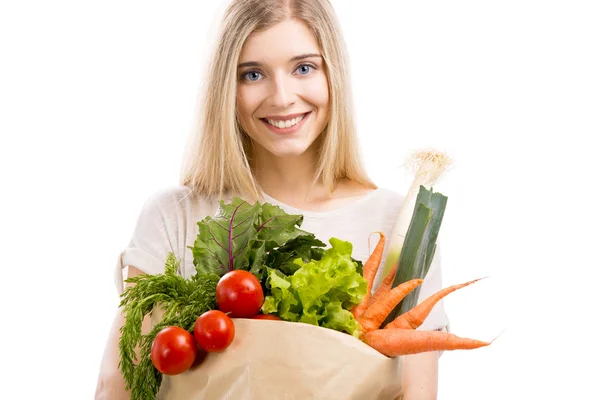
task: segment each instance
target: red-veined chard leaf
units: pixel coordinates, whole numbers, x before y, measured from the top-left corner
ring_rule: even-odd
[[[252,240],[256,238],[257,234],[255,223],[261,207],[258,203],[252,205],[238,198],[234,198],[230,204],[220,200],[219,209],[214,217],[207,217],[198,223],[199,231],[192,250],[195,265],[198,272],[215,272],[221,275],[235,269],[243,269],[248,264],[248,248]]]
[[[303,220],[303,215],[290,215],[280,208],[269,203],[259,204],[258,202],[252,205],[237,197],[230,203],[220,202],[219,209],[214,217],[207,217],[198,223],[199,233],[192,248],[194,263],[198,272],[215,272],[222,275],[229,271],[236,269],[244,269],[249,270],[258,275],[264,269],[266,256],[272,249],[282,246],[294,239],[305,236],[313,235],[298,228]]]

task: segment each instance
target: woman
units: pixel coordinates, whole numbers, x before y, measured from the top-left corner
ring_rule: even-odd
[[[234,0],[225,14],[219,40],[209,70],[198,132],[190,146],[183,170],[181,186],[156,194],[144,205],[130,244],[121,255],[117,268],[116,284],[122,290],[122,268],[127,267],[127,278],[140,273],[163,273],[166,254],[173,250],[181,261],[180,272],[186,278],[195,272],[191,253],[187,247],[192,245],[197,234],[197,222],[216,211],[218,200],[240,195],[250,201],[266,201],[281,207],[287,212],[304,215],[303,229],[314,233],[325,242],[332,236],[354,243],[353,256],[364,261],[369,257],[365,232],[381,231],[390,235],[402,197],[391,191],[379,188],[369,179],[360,162],[352,110],[344,42],[332,8],[327,0]],[[405,356],[403,368],[404,399],[435,399],[437,390],[438,352]],[[109,337],[101,369],[96,399],[128,399],[118,367],[118,331],[124,320],[119,310]],[[421,289],[421,298],[441,288],[439,263],[436,259]],[[421,329],[445,329],[447,322],[441,302],[434,310]]]

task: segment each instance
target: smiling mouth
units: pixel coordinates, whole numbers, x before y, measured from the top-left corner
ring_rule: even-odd
[[[264,122],[273,127],[280,129],[285,129],[292,128],[297,125],[303,120],[305,119],[310,112],[308,112],[296,117],[288,120],[282,121],[278,121],[266,118],[259,118]]]

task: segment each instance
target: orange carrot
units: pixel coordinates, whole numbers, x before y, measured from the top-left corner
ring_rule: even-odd
[[[367,304],[367,308],[369,307],[384,296],[388,294],[391,289],[397,270],[396,266],[392,271],[390,271],[378,288],[373,296],[371,296]]]
[[[483,278],[479,278],[465,283],[451,286],[447,288],[443,289],[432,295],[422,302],[410,310],[404,313],[385,326],[384,329],[416,329],[422,324],[437,302],[447,295],[459,289],[469,285]]]
[[[361,325],[363,334],[372,330],[379,329],[381,325],[389,314],[399,302],[415,288],[424,281],[421,279],[413,279],[402,284],[396,287],[368,308],[359,318],[359,324]]]
[[[372,347],[381,353],[391,357],[433,351],[446,351],[464,349],[474,349],[489,345],[492,342],[485,342],[473,339],[460,337],[450,333],[439,331],[424,331],[401,329],[392,329],[390,330],[375,330],[367,333],[363,338],[366,344]]]
[[[378,243],[368,259],[363,266],[363,276],[367,283],[367,291],[361,303],[353,308],[351,311],[355,318],[359,318],[366,309],[370,298],[374,279],[382,259],[385,242],[385,235],[381,232],[375,232],[380,234],[380,238]]]
[[[373,282],[381,262],[383,256],[383,252],[385,244],[385,235],[381,232],[375,232],[380,234],[380,238],[374,250],[367,261],[363,266],[363,276],[367,283],[367,293],[370,294],[372,290]]]

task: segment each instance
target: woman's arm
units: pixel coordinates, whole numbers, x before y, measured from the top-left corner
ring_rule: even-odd
[[[95,396],[95,400],[129,400],[130,396],[129,392],[125,390],[125,382],[118,365],[120,357],[119,356],[118,344],[120,337],[120,328],[124,325],[125,319],[120,308],[118,309],[109,334],[100,368]],[[150,317],[145,316],[142,326],[142,333],[147,334],[150,329]],[[127,277],[131,277],[143,273],[136,268],[129,266],[127,273]],[[128,283],[127,286],[133,285]]]
[[[403,365],[403,395],[402,400],[437,400],[438,376],[438,364],[439,352],[435,351],[404,356]]]

